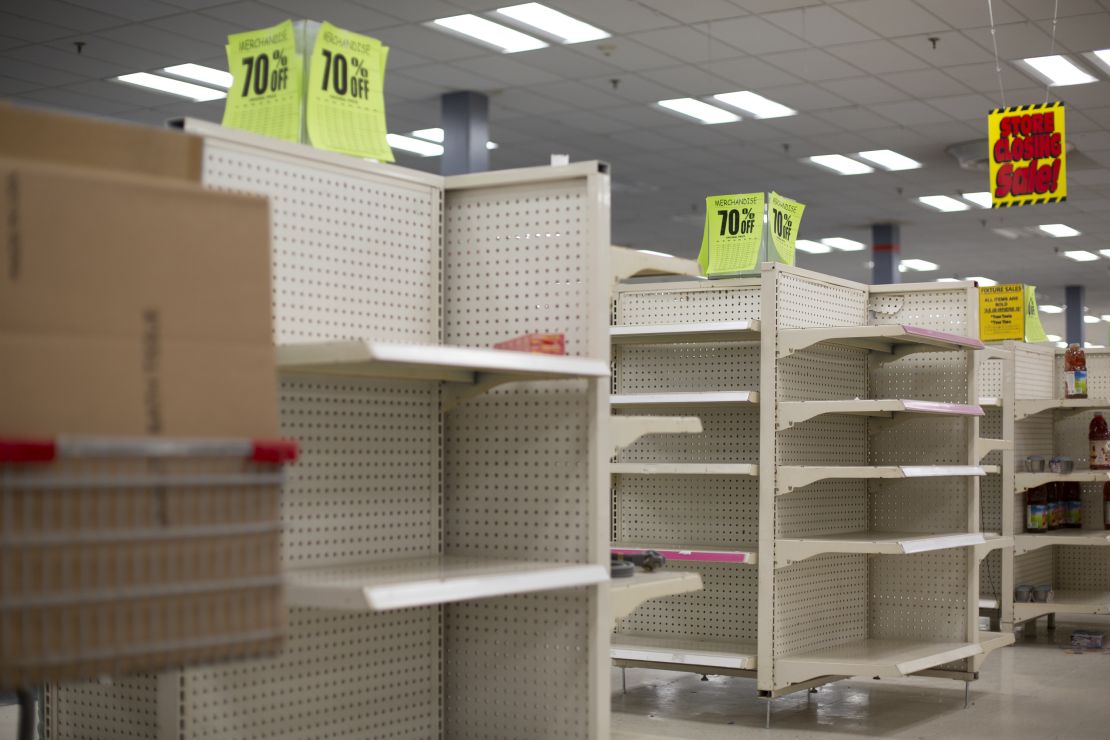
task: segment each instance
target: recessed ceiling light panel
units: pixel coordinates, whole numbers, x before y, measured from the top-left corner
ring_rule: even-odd
[[[1063,252],[1063,256],[1078,262],[1086,262],[1095,261],[1099,259],[1098,255],[1086,250],[1071,250]]]
[[[1042,304],[1038,306],[1040,311],[1049,314],[1059,314],[1065,311],[1063,307],[1050,304]]]
[[[887,149],[882,149],[878,150],[865,151],[857,153],[859,157],[875,164],[889,171],[897,171],[914,169],[922,167],[921,163],[897,152]]]
[[[837,154],[817,155],[808,157],[806,161],[823,168],[828,169],[842,175],[851,175],[866,174],[874,172],[873,168],[856,160]]]
[[[693,98],[680,98],[657,101],[657,105],[668,110],[699,121],[706,124],[719,124],[740,121],[741,117],[728,111]]]
[[[931,195],[927,196],[922,196],[917,199],[921,204],[943,212],[953,212],[970,210],[970,206],[966,203],[946,195]]]
[[[227,90],[233,83],[233,75],[229,72],[201,65],[189,63],[166,67],[163,71],[170,75],[218,87]]]
[[[1065,237],[1072,237],[1081,234],[1078,230],[1064,224],[1043,224],[1036,227],[1041,231],[1051,236],[1060,238]]]
[[[422,156],[426,157],[439,156],[443,154],[443,147],[442,145],[424,140],[392,133],[386,135],[387,141],[391,148],[397,149]]]
[[[797,239],[795,245],[797,250],[811,254],[824,254],[832,252],[832,247],[815,241],[804,239]]]
[[[863,251],[867,246],[861,242],[849,239],[838,237],[830,237],[819,240],[821,243],[838,250],[850,252]]]
[[[758,119],[776,118],[796,115],[797,111],[793,109],[751,91],[739,91],[719,94],[712,96],[717,100],[745,112]]]
[[[982,208],[992,208],[992,197],[990,191],[980,191],[982,192],[963,193],[960,197]]]
[[[970,276],[965,279],[977,282],[981,286],[993,286],[998,284],[996,280],[981,276]]]
[[[122,75],[113,79],[120,82],[185,98],[198,102],[204,102],[226,98],[226,92],[208,87],[148,73],[143,72]]]
[[[914,259],[902,259],[899,264],[909,270],[924,272],[927,271],[936,271],[939,267],[937,264],[930,261],[919,259]]]
[[[546,42],[480,16],[469,14],[464,14],[432,20],[429,25],[440,30],[445,30],[460,35],[484,45],[492,47],[504,53],[512,53],[543,48],[549,46]]]
[[[567,44],[603,39],[611,35],[607,32],[540,3],[531,2],[497,9],[497,13],[556,38]]]
[[[1043,82],[1051,86],[1063,86],[1092,83],[1098,80],[1067,58],[1061,55],[1046,56],[1029,58],[1019,60]]]

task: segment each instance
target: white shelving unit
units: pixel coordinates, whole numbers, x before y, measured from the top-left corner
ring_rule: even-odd
[[[101,740],[211,740],[335,738],[608,738],[608,638],[611,625],[606,494],[613,440],[609,432],[609,203],[607,166],[595,162],[443,178],[189,121],[186,128],[204,137],[203,182],[211,187],[269,195],[272,207],[274,340],[278,347],[283,433],[300,441],[301,459],[282,490],[283,554],[290,605],[287,649],[275,659],[129,678],[113,685],[52,687],[47,700],[47,737]],[[492,344],[531,332],[564,333],[567,355],[557,357],[492,349]]]
[[[1002,436],[980,438],[979,421],[989,413],[976,395],[977,297],[971,284],[870,287],[782,265],[766,265],[759,276],[699,282],[638,282],[618,286],[613,301],[613,413],[636,408],[636,399],[670,399],[676,415],[695,400],[704,431],[698,436],[644,437],[618,454],[613,470],[612,513],[614,548],[635,550],[645,543],[715,543],[707,547],[650,545],[703,576],[704,590],[649,601],[618,622],[611,649],[614,665],[751,676],[768,699],[847,676],[932,675],[972,681],[987,653],[1013,641],[1013,635],[978,631],[980,563],[1014,544],[1011,534],[980,528],[979,481],[1002,476],[1001,450],[1013,446]],[[720,555],[748,549],[752,556],[738,563]],[[727,403],[746,392],[749,403]]]
[[[620,619],[625,617],[647,600],[702,590],[703,584],[699,573],[668,570],[652,572],[637,572],[631,578],[613,579],[610,583],[611,606],[614,619]]]
[[[727,405],[756,406],[759,402],[759,393],[754,391],[710,391],[702,392],[651,393],[612,394],[610,402],[613,409],[637,408],[713,408]]]

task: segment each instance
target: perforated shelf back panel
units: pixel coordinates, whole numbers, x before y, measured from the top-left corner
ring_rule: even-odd
[[[613,325],[644,325],[753,320],[760,319],[760,289],[758,285],[737,286],[714,281],[708,284],[701,281],[680,284],[670,283],[654,285],[650,288],[627,288],[618,292],[614,301]]]
[[[870,319],[869,323],[878,325],[891,324],[911,325],[961,335],[978,337],[977,314],[974,310],[976,292],[973,288],[935,289],[907,288],[903,291],[897,290],[890,292],[884,290],[871,293],[868,304]]]
[[[1110,592],[1110,547],[1060,546],[1046,549],[1055,549],[1054,576],[1050,582],[1056,590]]]
[[[108,740],[159,740],[157,705],[158,679],[152,675],[136,675],[114,681],[110,684],[87,683],[52,686],[47,688],[45,737],[53,739]]]
[[[940,552],[893,556],[872,556],[870,564],[870,637],[874,639],[898,639],[967,642],[968,581],[967,572],[969,552],[964,549]]]
[[[755,545],[758,540],[758,481],[753,478],[730,476],[620,475],[614,481],[614,542],[666,545],[710,545],[723,548]]]
[[[1053,399],[1062,395],[1062,381],[1057,388],[1057,379],[1054,369],[1054,355],[1053,348],[1020,344],[1014,343],[1012,347],[1015,355],[1015,395],[1017,399]]]
[[[619,634],[715,640],[735,640],[739,642],[753,642],[757,639],[758,573],[754,567],[729,564],[682,563],[674,565],[685,571],[695,571],[701,574],[704,588],[700,591],[646,601],[627,617],[619,621],[615,631]]]
[[[775,638],[773,646],[775,658],[806,652],[866,638],[868,634],[868,573],[866,555],[829,554],[815,557],[777,570],[775,580]]]
[[[755,343],[729,344],[629,345],[615,347],[614,355],[615,368],[613,392],[623,394],[666,392],[724,391],[758,390],[760,363],[759,345]]]
[[[311,149],[304,147],[304,156],[296,159],[258,146],[250,149],[213,138],[206,138],[202,180],[208,187],[265,195],[271,199],[275,338],[278,343],[350,339],[372,339],[392,342],[434,344],[440,343],[440,189],[357,168],[345,168],[315,160]]]
[[[646,412],[653,416],[696,416],[701,420],[703,431],[697,434],[661,434],[647,435],[620,451],[616,458],[617,462],[642,463],[726,463],[759,464],[759,408],[741,408],[737,410],[700,408],[659,410],[631,410],[621,413],[628,416]],[[679,482],[675,489],[676,495],[692,482],[688,479]]]

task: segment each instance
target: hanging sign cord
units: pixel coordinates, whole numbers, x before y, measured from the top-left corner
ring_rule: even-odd
[[[1050,56],[1054,54],[1055,50],[1055,38],[1056,34],[1059,0],[1055,0],[1054,5],[1054,10],[1051,39]],[[1047,104],[1049,98],[1051,83],[1046,81],[1045,99],[1043,103]]]
[[[992,0],[987,0],[988,9],[990,24],[990,30],[995,60],[996,70],[1000,91],[1002,107],[1006,107],[1006,100],[1002,77],[1001,67],[999,59],[997,44],[995,23],[993,13],[993,4]]]

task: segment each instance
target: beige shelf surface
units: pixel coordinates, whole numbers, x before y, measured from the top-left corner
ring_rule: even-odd
[[[994,543],[1000,546],[1013,541],[1008,537],[1004,538],[997,535],[978,532],[938,533],[934,534],[875,532],[858,532],[843,534],[816,536],[804,538],[778,538],[775,543],[776,568],[827,553],[871,554],[882,555],[905,555],[964,547],[984,547]]]
[[[1020,622],[1050,614],[1105,615],[1110,614],[1110,591],[1065,591],[1055,591],[1053,601],[1045,603],[1035,602],[1026,603],[1014,602],[1014,615],[1015,621]]]
[[[657,598],[702,590],[703,586],[701,574],[695,572],[671,571],[665,568],[654,572],[645,572],[639,569],[631,578],[617,578],[610,581],[610,601],[614,619],[624,618],[645,601]]]
[[[610,405],[614,408],[689,407],[689,408],[725,406],[730,405],[754,405],[759,403],[759,393],[755,391],[706,391],[700,392],[649,393],[617,394],[610,396]]]
[[[730,321],[655,325],[615,326],[610,327],[611,342],[616,345],[645,344],[697,343],[723,342],[759,341],[762,324],[757,320]]]
[[[609,472],[616,474],[663,475],[667,474],[684,475],[715,475],[758,476],[758,465],[752,464],[726,463],[611,463]]]
[[[610,657],[614,660],[627,660],[745,670],[755,670],[757,661],[757,645],[753,642],[697,640],[686,638],[669,638],[654,636],[623,635],[618,633],[611,636]]]
[[[777,659],[775,666],[776,683],[796,683],[824,675],[857,676],[892,678],[904,676],[983,653],[982,644],[966,642],[939,642],[865,639],[807,653]]]

